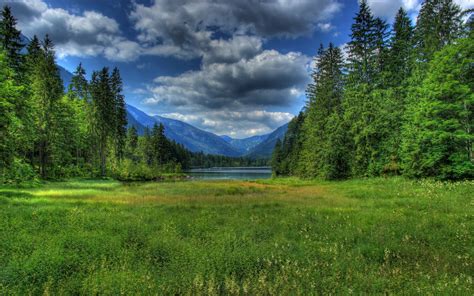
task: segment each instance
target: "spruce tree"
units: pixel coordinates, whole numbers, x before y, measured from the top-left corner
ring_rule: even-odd
[[[349,52],[348,63],[348,75],[345,93],[344,106],[345,125],[348,129],[351,140],[348,144],[352,147],[350,156],[352,175],[357,176],[363,176],[372,175],[377,169],[372,168],[379,158],[377,153],[383,136],[376,121],[380,107],[379,96],[374,93],[374,89],[385,87],[382,72],[385,64],[386,44],[386,24],[379,19],[375,19],[366,1],[362,0],[360,4],[360,9],[355,18],[352,27],[351,40],[348,45]]]
[[[74,97],[88,101],[89,101],[88,94],[88,82],[86,78],[86,72],[82,65],[82,63],[79,63],[74,73],[68,88],[68,92],[71,93]]]
[[[101,176],[106,176],[107,157],[109,146],[108,144],[115,132],[116,128],[115,121],[116,117],[115,106],[115,98],[111,86],[109,70],[106,66],[100,72],[93,72],[91,83],[91,95],[94,107],[95,125],[96,134],[98,139],[99,161],[100,172]]]
[[[404,134],[402,150],[404,173],[412,177],[434,177],[444,179],[474,179],[474,160],[473,147],[474,137],[472,132],[474,127],[474,72],[472,66],[474,62],[474,42],[472,38],[459,40],[454,44],[447,46],[441,51],[435,54],[427,69],[426,77],[422,83],[417,89],[419,100],[408,107],[407,114],[407,120],[403,130]]]
[[[36,113],[36,125],[38,138],[37,147],[39,162],[39,167],[40,175],[44,178],[48,177],[48,169],[54,166],[54,155],[55,150],[54,143],[54,139],[57,130],[54,121],[54,114],[57,105],[63,94],[63,85],[59,74],[59,70],[55,62],[54,44],[47,34],[41,47],[41,53],[38,57],[37,63],[32,72],[32,100]]]
[[[456,39],[460,37],[462,33],[462,24],[461,11],[460,7],[451,0],[426,0],[423,3],[418,16],[415,34],[418,57],[421,61],[430,61],[435,52],[441,49],[446,45],[450,44]]]
[[[22,58],[21,51],[25,45],[21,41],[21,33],[16,27],[17,22],[13,15],[9,6],[4,6],[1,13],[0,26],[0,45],[7,55],[10,67],[15,71],[16,75],[20,75],[21,73]]]
[[[282,144],[280,139],[277,139],[277,141],[272,154],[271,164],[273,173],[276,176],[280,176],[281,174],[280,166],[281,166],[282,157],[282,153],[281,148],[282,150]]]
[[[307,104],[306,117],[302,127],[302,131],[305,135],[302,145],[301,157],[299,167],[299,171],[308,177],[317,177],[315,176],[329,177],[328,171],[338,170],[339,168],[330,167],[334,160],[329,161],[329,152],[333,149],[340,149],[343,147],[331,147],[329,143],[329,136],[333,131],[334,125],[339,124],[335,122],[331,122],[331,126],[328,126],[329,117],[341,119],[344,77],[343,72],[343,59],[341,50],[331,43],[326,51],[322,46],[318,52],[318,56],[316,60],[316,66],[313,73],[313,82],[308,89],[309,103]],[[342,172],[339,174],[332,173],[329,175],[346,175]]]
[[[118,68],[114,68],[112,72],[110,83],[111,83],[111,90],[114,97],[115,105],[115,149],[116,157],[120,160],[123,158],[126,141],[127,123],[127,115],[125,102],[124,97],[122,93],[123,86],[121,77]]]
[[[6,181],[8,175],[12,165],[17,147],[16,144],[15,125],[18,124],[18,118],[15,112],[15,102],[21,95],[21,90],[14,80],[14,71],[10,68],[6,54],[1,48],[0,50],[0,131],[0,182]]]

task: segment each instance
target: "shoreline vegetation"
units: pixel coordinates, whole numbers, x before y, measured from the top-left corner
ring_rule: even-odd
[[[341,181],[322,181],[287,178],[251,181],[195,181],[122,183],[112,180],[72,180],[64,182],[48,182],[32,187],[0,186],[0,215],[2,219],[0,231],[0,294],[142,294],[229,294],[233,295],[290,294],[449,294],[472,295],[473,246],[472,193],[474,189],[474,181],[452,182],[413,180],[396,177]]]

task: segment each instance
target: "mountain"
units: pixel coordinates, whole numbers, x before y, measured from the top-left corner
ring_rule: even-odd
[[[139,130],[147,127],[152,128],[155,123],[162,123],[165,128],[165,135],[170,139],[185,146],[188,150],[195,152],[203,152],[207,154],[214,154],[237,157],[243,154],[237,149],[220,137],[212,133],[204,131],[184,122],[159,116],[150,116],[138,109],[130,105],[127,105],[128,118],[131,118],[128,125],[134,125]]]
[[[69,71],[62,67],[58,65],[59,70],[62,81],[66,91],[67,91],[70,83],[73,76],[73,74],[69,72]]]
[[[264,135],[254,136],[242,139],[234,139],[230,137],[226,136],[221,136],[223,137],[236,149],[240,151],[243,155],[248,153],[258,145],[268,138],[267,137],[271,134],[266,134]]]
[[[244,156],[248,157],[255,159],[258,158],[269,158],[272,154],[275,146],[278,139],[283,140],[284,137],[288,128],[288,123],[277,129],[266,137],[266,139],[257,145],[250,151]]]

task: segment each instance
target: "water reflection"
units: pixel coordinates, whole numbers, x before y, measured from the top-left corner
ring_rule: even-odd
[[[270,167],[212,167],[214,168],[196,169],[192,169],[186,172],[190,176],[196,179],[213,179],[217,180],[222,179],[236,179],[243,180],[266,179],[271,178],[272,172]]]

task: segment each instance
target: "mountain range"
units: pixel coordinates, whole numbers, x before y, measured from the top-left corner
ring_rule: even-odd
[[[244,156],[252,158],[270,158],[277,140],[283,138],[287,130],[288,124],[283,125],[270,134],[254,136],[243,139],[235,139],[228,136],[220,136],[200,129],[187,123],[178,120],[157,116],[153,116],[149,115],[135,107],[127,104],[127,111],[128,127],[134,126],[141,136],[147,127],[151,129],[156,124],[163,124],[165,128],[165,135],[170,139],[181,144],[189,150],[193,152],[202,152],[208,154],[221,155],[233,157],[240,157]],[[63,67],[59,66],[60,74],[66,90],[73,75]]]
[[[245,156],[253,158],[267,158],[271,156],[277,140],[283,138],[287,130],[288,124],[283,125],[270,134],[255,136],[243,139],[234,139],[228,136],[219,136],[207,131],[202,130],[187,123],[178,120],[157,116],[151,116],[133,106],[127,104],[127,113],[128,125],[136,128],[139,134],[143,134],[146,127],[151,129],[155,123],[164,125],[165,129],[165,135],[170,139],[185,146],[187,149],[193,152],[203,152],[207,154],[212,154],[236,157]]]

